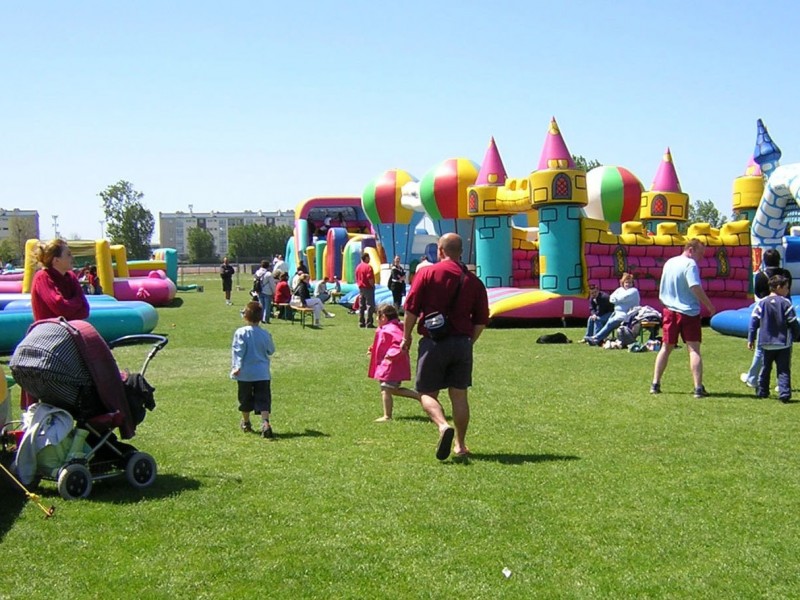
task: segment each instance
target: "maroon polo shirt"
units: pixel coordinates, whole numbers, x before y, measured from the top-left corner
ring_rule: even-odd
[[[406,311],[418,316],[418,333],[427,336],[427,331],[422,323],[426,315],[436,312],[445,313],[448,318],[452,334],[472,337],[475,325],[487,325],[489,320],[489,312],[487,292],[482,282],[473,274],[465,270],[459,262],[452,260],[444,260],[418,272],[414,278],[411,288],[406,297],[404,307]],[[463,273],[464,278],[459,291],[459,279]],[[457,292],[458,298],[452,301]]]

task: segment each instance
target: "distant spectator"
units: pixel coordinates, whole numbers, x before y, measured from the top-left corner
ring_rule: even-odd
[[[374,272],[370,263],[370,258],[368,253],[364,252],[361,257],[361,261],[354,272],[359,293],[359,319],[360,327],[374,328],[375,296],[375,279]]]
[[[321,315],[325,312],[321,301],[317,298],[312,296],[310,291],[309,278],[308,274],[304,273],[300,273],[296,285],[292,290],[292,306],[298,307],[311,308],[313,312],[313,327],[317,328],[321,327]]]
[[[400,256],[395,256],[392,263],[389,286],[393,296],[393,303],[396,309],[399,311],[401,306],[403,296],[405,295],[406,287],[406,272],[401,263]]]
[[[231,297],[232,285],[232,281],[235,270],[233,266],[229,264],[228,257],[224,257],[222,265],[220,267],[220,275],[222,282],[222,288],[225,295],[226,305],[232,305]]]
[[[274,298],[275,303],[280,304],[288,304],[291,300],[291,289],[288,282],[289,278],[288,273],[284,272],[280,272],[279,280],[276,286],[276,290]]]
[[[99,295],[103,294],[103,292],[97,272],[97,268],[96,265],[91,265],[87,277],[88,287],[89,291],[88,293],[92,295]]]
[[[266,260],[262,260],[259,268],[254,274],[254,278],[253,291],[256,293],[258,300],[262,307],[262,323],[269,323],[272,310],[272,304],[276,289],[277,283],[272,273],[269,269],[269,262]]]
[[[314,294],[316,298],[317,297],[324,303],[330,299],[330,294],[327,288],[327,277],[319,280],[316,286]]]
[[[288,263],[284,260],[283,255],[277,254],[275,260],[273,263],[273,273],[279,270],[283,273],[288,273],[289,269]]]

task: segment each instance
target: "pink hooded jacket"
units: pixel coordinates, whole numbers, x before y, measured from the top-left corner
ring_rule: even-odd
[[[370,349],[370,363],[368,373],[368,377],[381,381],[402,381],[411,379],[410,360],[409,352],[404,352],[401,348],[403,340],[403,327],[399,320],[395,319],[376,329],[374,341]]]

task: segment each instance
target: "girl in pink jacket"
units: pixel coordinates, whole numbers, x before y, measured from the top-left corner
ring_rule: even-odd
[[[403,337],[403,326],[399,320],[397,310],[393,304],[384,303],[377,308],[378,324],[373,343],[369,350],[370,358],[368,376],[379,381],[384,414],[375,422],[385,422],[392,419],[393,403],[393,395],[419,400],[421,396],[414,390],[402,387],[400,382],[411,379],[410,360],[408,352],[402,349]]]

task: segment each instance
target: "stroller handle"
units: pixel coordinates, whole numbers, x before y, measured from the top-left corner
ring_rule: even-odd
[[[144,362],[140,372],[143,377],[151,360],[155,357],[157,353],[167,345],[169,340],[166,336],[154,334],[134,334],[119,338],[108,343],[109,348],[112,348],[141,343],[152,343],[153,345]]]
[[[108,342],[109,348],[113,348],[142,343],[152,343],[160,350],[168,344],[168,339],[164,336],[153,334],[137,334],[133,335],[127,335]]]

